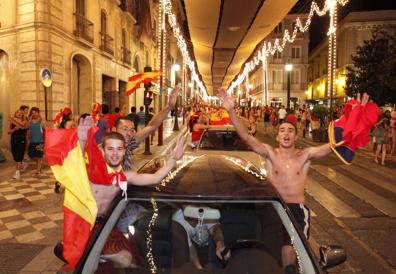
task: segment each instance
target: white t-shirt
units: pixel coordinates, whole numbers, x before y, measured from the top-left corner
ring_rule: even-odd
[[[185,220],[184,215],[181,209],[180,209],[174,213],[172,217],[172,220],[176,221],[178,223],[183,226],[183,227],[186,231],[188,236],[188,243],[189,247],[192,246],[192,241],[193,241],[199,246],[203,246],[207,245],[209,240],[210,234],[209,230],[215,225],[218,223],[213,223],[207,224],[197,225],[194,227],[192,226]]]
[[[279,108],[279,119],[285,119],[287,114],[287,113],[286,109],[281,108],[280,110]]]

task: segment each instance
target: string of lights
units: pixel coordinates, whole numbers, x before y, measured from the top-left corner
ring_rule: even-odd
[[[178,48],[182,54],[185,63],[190,69],[193,81],[196,82],[197,86],[201,92],[204,100],[207,101],[208,95],[205,87],[201,80],[200,80],[195,68],[195,64],[192,60],[189,54],[188,50],[187,45],[180,29],[177,22],[177,18],[173,12],[171,0],[162,0],[162,6],[164,10],[164,14],[168,15],[168,22],[173,31],[173,34],[177,41]],[[162,26],[164,31],[166,26]]]
[[[288,29],[284,30],[282,43],[278,37],[272,44],[271,41],[264,41],[262,48],[258,51],[256,56],[249,62],[245,63],[242,73],[239,74],[236,80],[231,83],[227,91],[229,94],[244,81],[255,68],[255,67],[264,62],[262,60],[270,55],[274,55],[276,51],[281,52],[283,51],[287,43],[293,43],[299,31],[304,33],[308,30],[311,23],[313,15],[323,16],[330,11],[330,20],[331,20],[328,34],[331,38],[331,47],[329,46],[329,53],[331,48],[331,53],[328,58],[329,62],[329,73],[335,76],[336,56],[337,49],[336,38],[337,5],[345,6],[350,0],[326,0],[323,9],[320,9],[316,2],[312,2],[308,16],[304,26],[300,18],[296,18],[296,24],[294,24],[294,28],[291,37]],[[335,88],[333,81],[331,83],[331,90]],[[330,44],[330,37],[329,42]]]
[[[158,216],[158,208],[156,202],[154,198],[151,198],[151,202],[153,209],[153,214],[148,226],[147,231],[147,255],[146,255],[150,268],[151,273],[157,273],[157,268],[155,264],[154,257],[152,251],[152,229],[155,223]]]

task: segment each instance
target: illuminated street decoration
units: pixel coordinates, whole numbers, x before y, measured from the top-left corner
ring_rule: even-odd
[[[326,0],[325,5],[321,11],[316,2],[312,2],[308,17],[304,26],[299,17],[296,21],[291,37],[287,28],[284,32],[282,42],[277,38],[273,43],[264,41],[262,48],[258,51],[256,56],[249,62],[245,63],[244,68],[241,74],[239,74],[236,80],[232,82],[227,91],[229,94],[244,81],[255,68],[257,65],[265,63],[262,61],[270,55],[274,55],[276,51],[281,52],[283,51],[287,43],[293,43],[299,31],[304,33],[308,30],[311,23],[312,18],[315,12],[319,16],[324,16],[329,10],[331,20],[328,34],[331,38],[331,48],[329,44],[329,53],[332,52],[328,57],[329,61],[329,73],[335,76],[336,50],[337,52],[336,39],[336,28],[337,14],[336,16],[337,8],[337,3],[344,7],[350,0]],[[331,82],[332,88],[333,90],[335,85]]]
[[[155,264],[154,257],[152,251],[152,229],[158,216],[158,208],[156,202],[154,198],[151,198],[151,202],[153,209],[153,214],[149,223],[147,231],[147,255],[146,255],[150,268],[151,273],[157,273],[157,268]]]
[[[195,64],[192,60],[188,52],[187,45],[183,36],[180,28],[177,23],[177,19],[175,15],[172,10],[172,4],[170,0],[163,0],[159,2],[162,2],[162,6],[164,10],[164,15],[167,14],[168,16],[168,21],[173,31],[174,36],[177,40],[177,44],[182,54],[185,63],[189,68],[191,72],[192,78],[197,84],[198,87],[202,93],[204,101],[208,101],[208,95],[206,89],[204,85],[200,79],[195,69]],[[165,33],[165,24],[162,25],[163,29]]]

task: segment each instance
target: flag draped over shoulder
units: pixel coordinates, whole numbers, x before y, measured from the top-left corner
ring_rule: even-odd
[[[89,182],[82,150],[77,135],[77,129],[47,129],[45,137],[45,152],[48,162],[57,181],[61,183],[65,188],[64,207],[63,257],[68,261],[70,268],[74,269],[84,250],[89,238],[97,216],[97,205],[92,193]]]
[[[147,84],[147,83],[156,81],[156,79],[160,74],[161,73],[158,70],[154,71],[146,72],[134,75],[128,78],[127,88],[125,92],[125,96],[128,96],[134,92],[141,84],[142,83]]]

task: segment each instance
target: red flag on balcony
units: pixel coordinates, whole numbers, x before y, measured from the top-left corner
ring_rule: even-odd
[[[125,92],[125,96],[128,96],[134,92],[141,84],[142,83],[146,84],[150,82],[154,82],[159,75],[160,77],[160,73],[157,69],[156,71],[146,72],[134,75],[130,77],[129,77],[126,91]]]

